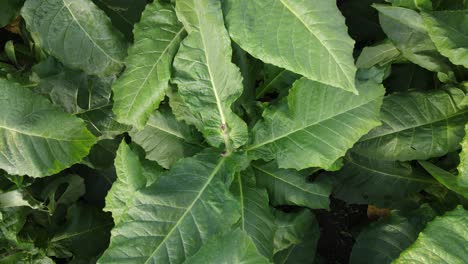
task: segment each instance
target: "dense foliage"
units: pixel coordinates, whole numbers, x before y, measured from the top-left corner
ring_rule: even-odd
[[[468,165],[468,96],[468,0],[277,0],[1,0],[0,9],[0,263],[168,263],[253,263],[368,263],[439,263],[462,264],[468,261]],[[351,227],[351,251],[340,251],[345,261],[335,262],[318,249],[327,233],[320,218],[335,200],[366,206],[369,217]]]

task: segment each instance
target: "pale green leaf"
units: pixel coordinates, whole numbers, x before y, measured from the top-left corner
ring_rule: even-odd
[[[192,257],[188,259],[185,263],[190,264],[203,264],[212,263],[235,264],[267,264],[271,262],[259,253],[251,239],[246,232],[239,229],[235,229],[220,236],[218,236],[210,240]]]
[[[266,164],[253,164],[252,166],[254,169],[258,185],[266,188],[270,197],[270,202],[274,205],[291,205],[304,206],[315,209],[329,209],[329,198],[332,188],[331,182],[324,178],[320,178],[313,182],[309,182],[307,178],[312,172],[309,170],[299,171],[283,169],[279,169],[274,161]]]
[[[462,206],[458,206],[455,210],[451,211],[440,217],[435,218],[432,222],[429,223],[419,236],[414,244],[404,251],[393,263],[397,264],[420,263],[436,263],[459,264],[464,264],[468,258],[468,212]]]
[[[189,34],[183,42],[174,60],[174,81],[178,86],[178,91],[180,95],[192,114],[201,122],[193,123],[204,135],[208,143],[216,147],[224,145],[228,152],[245,144],[247,140],[247,127],[244,121],[237,116],[231,109],[232,105],[241,95],[243,90],[242,83],[242,77],[238,68],[232,62],[232,52],[230,39],[224,25],[220,0],[186,0],[177,2],[176,7],[177,15],[183,23]]]
[[[199,142],[201,141],[198,133],[193,128],[182,122],[178,122],[168,107],[161,107],[159,110],[151,115],[144,129],[140,131],[136,129],[130,132],[130,135],[134,141],[145,149],[147,159],[153,160],[165,168],[170,168],[174,163],[182,158],[191,156],[201,151],[203,147]]]
[[[456,11],[440,11],[427,13],[423,13],[422,16],[430,37],[440,53],[448,58],[453,63],[457,65],[461,65],[468,69],[468,10],[458,10]]]
[[[468,114],[468,108],[459,105],[465,96],[464,92],[458,89],[453,88],[445,90],[435,90],[427,92],[411,92],[395,94],[385,97],[381,112],[381,118],[383,125],[376,128],[362,138],[354,148],[355,152],[374,158],[389,160],[398,160],[402,161],[419,159],[421,160],[444,155],[459,148],[459,143],[464,135],[464,127]]]
[[[468,187],[468,124],[466,124],[465,127],[465,135],[462,142],[461,141],[462,150],[460,153],[460,162],[458,166],[459,182],[460,186],[467,187]]]
[[[227,26],[233,40],[249,53],[263,61],[297,73],[313,80],[349,91],[356,92],[354,80],[356,69],[352,55],[354,42],[348,35],[344,19],[337,7],[335,1],[311,0],[228,0],[226,4]]]
[[[255,181],[254,176],[251,171],[246,171],[241,173],[237,173],[235,180],[231,188],[232,193],[238,198],[241,208],[240,229],[246,232],[251,238],[259,252],[268,259],[272,259],[273,255],[273,243],[276,227],[271,209],[269,206],[268,194],[265,189],[261,188],[255,187]]]
[[[122,218],[126,217],[129,209],[134,206],[134,199],[133,199],[137,192],[156,180],[164,170],[157,165],[149,163],[139,157],[139,153],[135,150],[134,146],[128,145],[123,140],[119,147],[115,161],[115,167],[117,175],[117,179],[113,184],[106,197],[106,206],[104,210],[112,213],[112,216],[116,225],[121,222]]]
[[[395,203],[403,200],[413,194],[417,193],[426,187],[437,183],[422,171],[413,167],[410,163],[404,162],[383,160],[362,156],[350,151],[345,158],[344,165],[339,172],[333,174],[335,182],[334,191],[334,195],[338,198],[352,204],[356,203],[361,204],[372,204],[384,207],[389,207]]]
[[[381,43],[373,46],[365,47],[362,51],[360,55],[357,60],[356,65],[359,68],[370,68],[376,65],[381,66],[387,65],[387,64],[391,63],[400,57],[400,51],[388,40]]]
[[[430,0],[386,0],[386,2],[388,2],[392,4],[393,6],[397,6],[414,9],[415,10],[432,10],[433,6],[432,5],[432,1]]]
[[[168,83],[171,77],[171,65],[181,41],[186,34],[182,24],[178,21],[173,7],[169,4],[162,4],[157,1],[148,5],[142,15],[141,21],[135,25],[135,42],[128,51],[129,55],[125,60],[126,70],[113,86],[114,96],[114,106],[113,110],[117,117],[118,121],[141,128],[144,126],[152,112],[156,109],[164,98],[166,91],[169,87]]]
[[[182,263],[189,257],[193,255],[213,236],[228,229],[238,221],[240,215],[239,203],[229,192],[227,186],[231,182],[237,167],[237,161],[233,155],[224,158],[213,150],[208,150],[194,157],[184,159],[175,164],[170,171],[160,177],[156,183],[135,193],[131,202],[133,206],[128,209],[125,215],[112,231],[111,244],[97,263],[165,263],[169,264]]]
[[[380,23],[385,33],[400,51],[403,57],[416,64],[431,71],[442,72],[450,72],[450,67],[447,59],[441,55],[440,55],[429,36],[422,17],[419,13],[413,10],[399,7],[395,7],[383,5],[373,5],[379,12]]]
[[[26,22],[27,28],[40,42],[38,44],[53,56],[57,58],[68,67],[80,69],[87,73],[102,76],[107,76],[115,74],[119,72],[123,66],[122,61],[126,54],[127,45],[121,33],[113,29],[109,18],[91,0],[27,0],[23,8],[21,13]]]
[[[0,79],[0,112],[2,112],[0,119],[1,146],[0,167],[10,174],[27,175],[34,177],[40,177],[54,174],[78,162],[87,155],[91,147],[97,139],[86,129],[84,122],[79,119],[61,111],[44,98],[42,98],[29,90],[9,81]]]
[[[266,109],[263,114],[264,119],[257,123],[253,129],[253,143],[246,148],[252,158],[268,160],[276,159],[281,168],[305,169],[311,167],[320,167],[326,169],[333,169],[337,160],[344,155],[349,148],[371,129],[379,125],[378,116],[384,91],[382,86],[370,81],[365,83],[357,82],[357,86],[360,96],[348,92],[303,78],[295,82],[287,98],[278,104]]]
[[[459,194],[467,199],[468,199],[468,187],[461,186],[459,183],[460,181],[459,177],[448,172],[427,161],[419,161],[419,164],[426,170],[439,182],[447,188]]]

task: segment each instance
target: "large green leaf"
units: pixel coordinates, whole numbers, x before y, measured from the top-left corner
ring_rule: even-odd
[[[428,207],[424,207],[417,210],[408,216],[404,216],[399,212],[393,211],[390,216],[386,218],[382,218],[366,227],[360,232],[353,247],[350,259],[350,264],[389,264],[399,256],[401,252],[407,248],[416,240],[419,233],[424,227],[426,223],[432,219],[435,213]]]
[[[166,263],[171,264],[182,263],[189,257],[195,254],[206,241],[211,237],[230,228],[239,218],[239,203],[229,192],[227,186],[231,181],[237,168],[237,159],[232,155],[224,157],[212,150],[208,150],[192,158],[183,159],[174,165],[169,172],[161,176],[155,184],[140,190],[133,195],[132,207],[127,210],[126,214],[112,230],[111,244],[97,263]]]
[[[145,124],[151,114],[158,106],[163,99],[166,91],[169,88],[168,83],[171,76],[171,66],[173,59],[182,39],[186,34],[181,23],[177,19],[174,9],[171,4],[162,4],[157,1],[148,5],[142,15],[141,21],[135,25],[135,44],[128,50],[129,55],[125,60],[126,70],[113,86],[115,104],[113,110],[117,116],[117,120],[123,123],[132,125],[142,128]]]
[[[459,183],[460,179],[457,176],[450,173],[444,170],[429,162],[425,161],[419,161],[419,164],[426,170],[439,182],[447,188],[459,194],[467,199],[468,199],[468,187],[461,186]]]
[[[211,145],[219,148],[223,143],[228,152],[243,145],[247,140],[247,126],[231,109],[232,104],[241,96],[243,90],[242,83],[242,77],[238,68],[231,62],[232,52],[230,39],[224,25],[220,1],[214,0],[186,0],[177,2],[176,9],[180,19],[189,33],[188,37],[183,41],[174,61],[175,76],[174,81],[178,86],[180,95],[190,110],[201,122],[195,124]]]
[[[251,239],[245,232],[239,229],[234,230],[210,240],[192,257],[188,259],[185,263],[190,264],[224,263],[227,264],[266,264],[270,263],[267,258],[266,258],[259,253]]]
[[[463,140],[461,144],[462,148],[462,150],[460,154],[460,162],[458,167],[459,179],[459,184],[464,187],[468,187],[468,122],[465,126],[465,135]]]
[[[84,122],[79,119],[61,111],[44,98],[12,82],[0,79],[0,110],[2,114],[0,118],[0,132],[2,136],[0,142],[0,167],[10,174],[27,175],[34,177],[48,176],[56,173],[78,162],[87,155],[91,147],[97,139],[86,129]]]
[[[459,105],[465,96],[464,92],[458,89],[453,88],[445,90],[435,90],[428,92],[412,92],[395,94],[385,97],[381,112],[381,118],[383,125],[374,129],[360,140],[353,150],[359,153],[371,157],[379,159],[407,161],[405,160],[426,159],[441,156],[451,151],[457,150],[464,134],[464,127],[468,114],[468,107],[463,107]]]
[[[266,188],[269,194],[272,205],[291,205],[304,206],[315,209],[329,209],[329,198],[332,188],[331,182],[328,179],[320,178],[313,182],[308,182],[307,177],[311,174],[310,170],[297,171],[293,170],[279,169],[274,161],[264,164],[253,164],[252,166],[254,169],[258,185]]]
[[[312,80],[350,91],[356,92],[354,79],[356,70],[352,55],[354,42],[348,35],[344,20],[334,1],[312,0],[259,0],[255,1],[245,0],[228,0],[226,8],[227,26],[234,41],[249,53],[265,62],[275,65],[300,74]]]
[[[170,168],[174,163],[182,158],[190,156],[202,150],[202,146],[199,142],[201,141],[199,135],[193,128],[186,124],[177,120],[167,107],[161,107],[159,110],[151,115],[144,129],[139,131],[135,129],[129,133],[133,140],[145,149],[147,158],[155,161],[165,168]]]
[[[122,219],[126,217],[130,208],[134,207],[134,196],[142,189],[156,180],[163,171],[160,167],[141,158],[134,146],[128,145],[123,140],[119,147],[115,161],[115,166],[117,177],[106,197],[106,206],[103,210],[111,212],[115,224],[118,225]]]
[[[461,264],[465,263],[468,258],[468,231],[468,212],[462,206],[458,206],[455,210],[451,211],[440,217],[438,217],[427,225],[414,244],[404,251],[393,263],[397,264],[418,263],[440,263]]]
[[[278,104],[266,109],[263,114],[264,119],[257,123],[253,130],[253,142],[247,149],[253,159],[261,158],[267,160],[276,159],[281,168],[305,169],[311,167],[319,167],[327,169],[336,169],[335,163],[361,137],[371,129],[380,124],[378,117],[384,91],[383,87],[373,82],[357,83],[360,96],[303,78],[295,82],[287,98]]]
[[[426,28],[425,28],[423,19],[419,13],[413,10],[399,7],[395,7],[383,5],[373,5],[379,12],[380,23],[384,31],[389,38],[401,52],[404,57],[414,63],[429,70],[439,72],[446,72],[450,71],[450,67],[446,58],[440,55],[429,36]]]
[[[236,43],[249,53],[263,61],[303,75],[312,80],[350,91],[356,92],[354,80],[356,69],[352,55],[354,42],[348,35],[343,17],[338,10],[334,1],[311,0],[313,1],[269,0],[250,1],[246,0],[228,0],[226,4],[226,18],[229,32]]]
[[[393,205],[393,203],[398,202],[420,191],[426,187],[437,183],[422,171],[415,168],[410,164],[406,162],[390,161],[367,157],[351,152],[346,155],[344,165],[341,170],[333,175],[336,182],[333,191],[335,196],[349,203],[368,204],[374,204],[383,207],[387,207]]]
[[[24,0],[2,0],[0,4],[0,28],[1,28],[5,26],[13,20],[19,13],[22,6],[24,2]]]
[[[114,29],[113,30],[109,17],[93,3],[89,0],[27,0],[22,10],[22,15],[26,22],[28,30],[40,41],[39,45],[52,55],[57,58],[68,67],[80,69],[89,74],[104,76],[108,76],[118,73],[123,66],[122,60],[125,56],[127,46],[122,34]]]
[[[230,189],[240,202],[241,210],[240,229],[246,232],[251,238],[259,252],[268,259],[272,259],[273,255],[273,243],[276,227],[271,209],[269,206],[268,194],[265,189],[261,188],[255,187],[255,181],[254,176],[250,170],[242,173],[237,173],[235,180]]]
[[[457,65],[461,65],[468,68],[468,10],[458,10],[456,11],[440,11],[427,13],[423,13],[423,19],[428,31],[429,35],[440,53],[445,56],[448,57],[451,62]]]

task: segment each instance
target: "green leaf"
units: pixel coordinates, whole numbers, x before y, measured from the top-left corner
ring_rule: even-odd
[[[365,47],[362,51],[360,55],[357,60],[356,65],[359,68],[370,68],[376,65],[383,66],[388,64],[394,61],[400,57],[400,51],[388,40],[381,43],[373,46]]]
[[[468,233],[465,231],[468,230],[468,213],[462,206],[458,206],[455,210],[451,211],[440,217],[438,217],[427,225],[414,244],[404,251],[393,263],[397,264],[416,263],[443,263],[460,264],[465,263],[468,258],[467,244],[468,238]]]
[[[27,0],[22,10],[22,15],[26,22],[28,30],[40,41],[39,46],[43,47],[48,53],[57,58],[67,66],[73,69],[81,69],[87,73],[102,76],[109,76],[118,73],[123,66],[122,61],[126,54],[126,50],[127,46],[121,33],[112,28],[110,20],[101,9],[88,0]]]
[[[366,227],[359,234],[353,247],[350,259],[350,264],[389,264],[399,256],[401,252],[410,246],[417,238],[419,233],[424,227],[427,222],[433,218],[434,212],[429,208],[422,208],[417,210],[412,216],[404,216],[399,212],[395,211],[387,218],[382,218]]]
[[[429,162],[425,161],[419,161],[419,164],[426,170],[439,182],[447,188],[461,195],[467,199],[468,199],[468,187],[461,186],[459,183],[460,179],[457,176],[450,173],[436,166]]]
[[[304,230],[304,231],[301,243],[293,245],[287,249],[286,249],[275,254],[274,261],[275,264],[288,264],[307,263],[311,262],[315,259],[316,251],[317,246],[320,234],[320,229],[317,221],[316,221],[314,217],[312,222],[308,229]]]
[[[271,263],[264,256],[260,255],[251,239],[247,234],[247,233],[239,229],[234,230],[210,240],[192,257],[183,263],[192,264],[221,263],[232,264],[245,263],[266,264]]]
[[[263,69],[265,75],[263,83],[257,90],[256,95],[257,99],[261,98],[269,92],[275,91],[281,93],[286,93],[288,89],[292,86],[295,81],[300,78],[300,75],[281,68],[279,68],[269,64],[265,64]]]
[[[40,194],[40,198],[45,201],[47,201],[47,205],[50,214],[53,214],[56,209],[59,205],[63,205],[68,206],[76,202],[80,197],[84,195],[86,191],[84,181],[80,176],[71,174],[72,175],[66,175],[56,178],[52,178],[53,180],[47,182],[47,184],[42,189]]]
[[[378,116],[384,90],[382,86],[371,82],[357,83],[358,90],[361,95],[357,96],[342,90],[302,78],[295,82],[287,98],[278,104],[266,109],[263,114],[264,119],[257,123],[253,129],[253,143],[246,148],[253,159],[261,158],[265,160],[276,159],[280,168],[293,168],[298,170],[313,167],[319,167],[330,170],[334,168],[336,161],[345,154],[350,147],[371,129],[380,124]]]
[[[93,0],[93,2],[105,12],[110,18],[114,27],[121,31],[125,35],[128,40],[133,41],[133,34],[132,32],[134,24],[140,20],[141,14],[148,2],[149,1],[143,0],[135,0],[131,1],[125,0]]]
[[[29,90],[9,81],[0,79],[0,110],[2,114],[0,118],[1,125],[0,132],[2,136],[0,142],[1,150],[0,167],[10,174],[27,175],[34,177],[40,177],[54,174],[78,162],[87,155],[91,147],[96,141],[95,137],[87,130],[83,121],[59,110],[48,102],[45,98],[38,96]]]
[[[458,166],[459,180],[459,185],[463,187],[468,187],[468,124],[466,124],[465,127],[465,135],[462,142],[461,141],[462,150],[460,153],[460,162]]]
[[[431,0],[386,0],[386,2],[388,2],[392,4],[393,6],[397,6],[414,9],[415,10],[432,10],[433,7],[432,4]]]
[[[304,237],[305,232],[313,226],[317,226],[318,224],[313,213],[309,210],[305,209],[295,213],[287,213],[277,210],[275,212],[275,222],[278,228],[275,234],[274,241],[274,250],[275,254],[278,252],[288,249],[292,246],[301,244]]]
[[[40,203],[33,198],[29,193],[23,190],[19,189],[15,190],[9,191],[8,192],[0,193],[0,207],[1,209],[14,207],[19,207],[26,206],[32,208],[39,208],[41,207]]]
[[[273,255],[273,241],[276,229],[276,225],[274,223],[274,217],[269,206],[268,194],[265,189],[261,188],[255,187],[255,180],[252,171],[246,171],[242,173],[237,173],[235,180],[231,188],[232,193],[238,198],[241,208],[240,229],[246,232],[251,238],[259,252],[268,259],[272,259]]]
[[[335,182],[334,191],[334,195],[338,198],[352,204],[356,203],[361,204],[372,204],[387,208],[395,203],[403,200],[413,194],[417,193],[426,187],[437,183],[422,171],[415,168],[409,163],[405,162],[381,160],[371,157],[367,157],[351,152],[345,157],[344,165],[339,172],[333,174]]]
[[[464,134],[464,126],[467,119],[468,108],[459,105],[465,96],[464,92],[458,89],[453,88],[445,90],[435,90],[428,92],[412,92],[395,94],[385,97],[381,112],[381,118],[383,125],[374,129],[362,138],[354,148],[356,153],[378,159],[407,161],[417,159],[421,160],[444,155],[459,148],[459,143],[462,139]]]
[[[461,65],[468,69],[468,26],[468,10],[458,10],[456,11],[443,11],[424,13],[422,15],[430,37],[441,54],[449,58],[451,62],[457,65]]]
[[[130,126],[122,124],[117,121],[113,112],[112,111],[112,103],[108,104],[108,105],[84,112],[76,115],[85,121],[89,130],[95,135],[102,139],[111,139],[130,130]]]
[[[174,81],[178,86],[179,94],[191,112],[201,122],[193,124],[202,132],[210,145],[219,147],[223,144],[228,152],[245,144],[247,140],[247,127],[244,121],[237,116],[231,109],[232,105],[241,95],[243,90],[242,83],[242,77],[238,68],[231,62],[232,56],[231,43],[227,32],[224,27],[220,1],[214,0],[188,0],[186,1],[177,1],[176,10],[179,18],[189,33],[188,37],[183,41],[174,61]]]
[[[450,72],[450,67],[447,59],[439,54],[428,34],[427,29],[425,28],[423,19],[420,14],[413,10],[399,7],[395,7],[383,5],[373,5],[379,12],[380,23],[385,33],[400,51],[405,58],[418,65],[429,70],[437,72]]]
[[[99,254],[108,246],[109,240],[109,232],[112,226],[112,222],[110,216],[93,207],[80,204],[75,204],[68,209],[67,214],[67,219],[66,224],[59,229],[48,242],[48,254],[51,256],[56,256],[63,257],[72,255],[77,258],[91,258]]]
[[[290,205],[305,206],[314,209],[329,209],[329,198],[332,188],[331,182],[327,179],[321,178],[313,182],[308,182],[307,177],[311,174],[310,170],[297,171],[293,170],[279,169],[273,161],[265,164],[253,164],[252,166],[254,169],[258,185],[266,188],[269,194],[271,202],[274,206],[283,205]]]
[[[2,0],[0,4],[0,28],[2,28],[12,21],[17,15],[18,17],[21,8],[25,0]]]
[[[20,243],[18,237],[18,235],[21,230],[26,222],[27,211],[23,208],[11,208],[7,209],[3,208],[0,212],[2,217],[0,223],[0,256],[3,249],[8,249],[12,245],[19,245]],[[2,261],[0,257],[0,264]]]
[[[115,227],[112,231],[111,243],[109,247],[97,263],[166,263],[171,264],[182,263],[189,257],[195,254],[206,241],[212,236],[228,229],[238,221],[240,215],[238,202],[229,192],[227,186],[231,181],[237,168],[235,156],[223,157],[212,149],[207,151],[192,158],[183,159],[174,165],[169,172],[161,176],[157,183],[138,191],[132,199],[133,206],[129,208],[126,215]]]
[[[126,70],[113,86],[114,96],[114,106],[113,110],[116,115],[119,122],[135,126],[142,129],[152,112],[157,108],[165,95],[166,91],[169,87],[168,83],[171,77],[171,64],[180,43],[186,33],[182,25],[177,19],[174,9],[170,4],[162,4],[157,1],[148,5],[142,15],[141,21],[135,25],[135,42],[128,52],[128,56],[125,60]]]
[[[135,202],[134,198],[139,191],[156,180],[163,172],[162,168],[141,158],[134,146],[126,144],[123,140],[119,147],[115,161],[115,166],[117,177],[106,197],[106,206],[104,210],[112,213],[112,216],[116,225],[118,225],[128,214],[130,209],[135,206],[134,202]]]
[[[229,0],[226,4],[226,14],[227,26],[233,40],[249,53],[265,62],[269,63],[302,75],[309,79],[357,93],[354,80],[356,70],[352,56],[354,41],[349,37],[344,20],[334,1],[313,0],[309,1],[302,0],[298,1],[286,0],[260,0],[256,1],[244,0]]]
[[[130,135],[134,141],[136,143],[142,146],[146,152],[146,158],[157,162],[163,167],[167,169],[171,167],[174,163],[182,158],[191,156],[202,150],[200,136],[193,128],[182,122],[178,122],[168,107],[161,107],[158,111],[153,113],[150,117],[144,129],[139,131],[135,129],[130,132]]]

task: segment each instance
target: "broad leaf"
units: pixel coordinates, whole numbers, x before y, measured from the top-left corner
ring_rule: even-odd
[[[444,155],[459,148],[459,143],[462,139],[464,134],[464,127],[468,113],[468,108],[459,105],[465,96],[464,92],[458,89],[453,88],[445,90],[436,90],[428,92],[412,92],[395,94],[385,97],[381,112],[381,118],[383,125],[374,129],[362,138],[359,143],[355,146],[354,150],[359,153],[373,158],[389,160],[398,160],[402,161],[419,159],[421,160]]]
[[[5,26],[12,21],[15,17],[19,15],[20,10],[25,0],[2,0],[0,4],[0,28],[4,27]]]
[[[360,95],[354,95],[348,92],[303,78],[295,82],[286,100],[283,100],[278,104],[266,109],[263,114],[264,119],[257,123],[253,130],[253,143],[246,149],[254,159],[277,160],[279,167],[284,168],[304,169],[311,167],[319,167],[330,170],[335,168],[335,162],[346,153],[360,137],[379,124],[378,115],[384,91],[382,87],[370,81],[365,83],[358,82],[357,85]]]
[[[88,0],[27,0],[22,10],[22,15],[26,22],[28,30],[40,41],[39,45],[67,66],[74,69],[81,69],[87,73],[102,76],[107,76],[115,74],[119,72],[123,66],[122,61],[126,53],[126,43],[121,33],[113,29],[109,18],[95,4]]]
[[[458,11],[442,11],[426,13],[423,13],[423,19],[428,31],[429,35],[440,53],[445,56],[448,57],[451,62],[457,65],[461,65],[468,68],[468,10],[460,10]]]
[[[314,209],[329,209],[329,197],[332,187],[331,182],[324,178],[320,178],[313,182],[308,182],[307,177],[311,174],[311,170],[297,171],[293,170],[279,169],[274,162],[271,162],[266,164],[260,164],[256,163],[251,166],[254,168],[258,185],[266,188],[270,197],[270,202],[274,205],[290,205],[305,206]]]
[[[114,106],[113,110],[120,122],[142,128],[145,124],[151,113],[157,108],[164,97],[166,91],[169,87],[168,83],[171,76],[171,67],[172,61],[182,39],[186,34],[182,24],[178,21],[173,7],[169,4],[162,4],[157,1],[148,5],[142,15],[141,21],[135,25],[135,42],[128,52],[129,54],[125,60],[126,70],[113,86],[114,96]]]
[[[311,211],[306,209],[302,209],[304,210],[294,213],[285,213],[276,209],[275,214],[275,222],[278,228],[275,234],[274,241],[274,250],[275,254],[278,252],[285,250],[295,245],[299,245],[302,241],[304,237],[306,231],[312,227],[318,225],[317,221]]]
[[[269,203],[268,195],[265,189],[261,188],[255,187],[255,181],[254,176],[251,171],[244,171],[246,172],[236,174],[236,177],[231,189],[233,193],[239,200],[241,207],[240,229],[246,232],[251,238],[259,252],[268,259],[272,259],[273,255],[273,241],[276,229],[273,215]]]
[[[350,259],[350,264],[389,264],[399,256],[402,251],[410,246],[417,238],[419,232],[424,228],[425,224],[433,218],[435,213],[430,208],[424,207],[417,210],[408,216],[402,216],[400,212],[393,211],[388,218],[379,219],[379,221],[372,223],[368,226],[357,236],[356,241],[353,247]]]
[[[374,204],[384,207],[393,205],[395,203],[403,200],[427,187],[437,183],[422,171],[415,168],[409,163],[396,161],[388,161],[359,155],[351,152],[345,158],[344,165],[339,172],[333,174],[335,182],[334,195],[338,198],[352,204],[356,203],[361,204]]]
[[[127,145],[123,140],[119,147],[115,161],[115,165],[117,177],[106,197],[106,206],[103,210],[111,212],[115,224],[118,225],[122,219],[126,217],[130,208],[134,207],[134,196],[142,189],[153,182],[162,174],[163,170],[156,165],[148,162],[140,157],[134,146]]]
[[[229,0],[226,7],[227,25],[232,38],[246,51],[263,61],[300,74],[312,80],[349,91],[356,92],[354,80],[356,70],[352,56],[354,41],[348,36],[343,17],[337,8],[334,1],[313,0],[309,1],[302,0],[298,1],[286,0],[260,0],[256,1],[244,0]]]
[[[84,122],[79,119],[61,111],[44,98],[38,96],[29,90],[9,81],[0,79],[0,88],[1,92],[0,101],[1,123],[0,132],[2,136],[0,142],[1,149],[0,166],[10,174],[27,175],[34,177],[40,177],[54,174],[80,161],[89,151],[96,139],[86,128]]]
[[[175,164],[168,173],[162,175],[156,183],[135,193],[131,202],[133,206],[128,209],[125,215],[112,231],[111,244],[97,263],[166,263],[171,264],[182,263],[189,257],[195,254],[212,236],[228,229],[239,219],[239,204],[229,192],[227,185],[232,179],[237,168],[235,156],[223,157],[215,151],[208,151],[191,158],[184,159]]]
[[[459,183],[460,181],[459,177],[448,172],[427,161],[419,161],[419,164],[425,169],[439,182],[447,188],[459,194],[467,199],[468,199],[468,187],[461,186]]]
[[[188,259],[185,263],[190,264],[224,263],[229,264],[242,264],[246,263],[265,264],[271,263],[264,256],[260,255],[250,237],[243,231],[236,229],[223,235],[214,238],[209,241],[192,257]]]
[[[232,56],[231,42],[224,26],[220,0],[188,0],[177,2],[176,8],[179,18],[184,24],[189,33],[188,37],[183,41],[174,61],[174,81],[178,86],[178,92],[187,106],[200,122],[195,124],[212,146],[218,147],[223,144],[228,152],[243,145],[247,140],[247,127],[244,121],[237,116],[231,109],[232,104],[241,96],[243,90],[242,83],[242,77],[238,68],[231,62]]]
[[[404,251],[393,263],[397,264],[416,263],[465,263],[468,258],[467,244],[468,238],[468,212],[462,206],[458,206],[455,210],[451,211],[440,217],[438,217],[427,225],[414,244]]]
[[[129,133],[133,140],[145,149],[147,158],[155,161],[165,168],[170,168],[174,163],[182,158],[191,156],[202,150],[202,146],[199,142],[201,141],[198,133],[193,128],[182,122],[177,121],[174,116],[167,107],[161,107],[159,110],[151,115],[144,129],[139,131],[135,129]]]
[[[379,11],[380,23],[384,31],[388,37],[400,51],[405,58],[418,65],[429,70],[439,72],[450,72],[450,67],[446,58],[440,55],[429,36],[426,28],[425,28],[423,19],[420,14],[413,10],[404,8],[381,5],[373,5]]]

